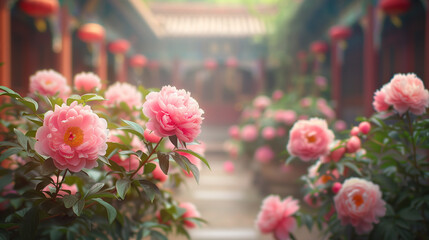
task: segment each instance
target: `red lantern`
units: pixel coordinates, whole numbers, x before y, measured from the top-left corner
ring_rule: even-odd
[[[146,57],[140,54],[137,54],[130,58],[129,62],[131,67],[145,67],[147,65],[147,61]]]
[[[104,39],[105,35],[105,31],[103,27],[101,25],[94,23],[88,23],[81,26],[78,31],[78,36],[82,41],[90,43],[95,42],[100,42]]]
[[[321,41],[315,41],[310,45],[310,49],[313,53],[318,54],[325,54],[328,50],[328,46],[325,42]]]
[[[332,26],[329,32],[331,38],[336,41],[343,41],[350,37],[351,35],[351,30],[349,27],[343,26]]]
[[[381,0],[380,6],[383,11],[387,14],[391,15],[395,15],[403,13],[407,11],[408,11],[411,6],[411,1],[409,0]]]
[[[57,12],[59,7],[59,4],[57,0],[21,0],[19,4],[20,8],[27,14],[33,17],[39,18],[43,18],[53,14]]]
[[[226,66],[230,68],[236,68],[238,66],[238,62],[236,58],[234,57],[229,57],[226,61]]]
[[[204,66],[206,69],[213,70],[217,68],[217,62],[215,60],[211,59],[206,59],[204,63]]]
[[[130,48],[130,44],[127,40],[123,39],[120,39],[110,43],[108,47],[109,51],[110,51],[115,54],[122,54],[126,53],[129,49]]]

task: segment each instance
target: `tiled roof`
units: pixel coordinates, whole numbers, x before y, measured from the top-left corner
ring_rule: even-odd
[[[246,37],[266,34],[267,31],[264,22],[254,14],[247,8],[242,6],[221,6],[208,4],[188,3],[181,3],[177,4],[173,3],[164,4],[160,3],[153,3],[148,6],[157,22],[157,27],[161,35],[167,37]],[[265,6],[257,9],[259,14],[265,14],[273,13],[274,8]]]

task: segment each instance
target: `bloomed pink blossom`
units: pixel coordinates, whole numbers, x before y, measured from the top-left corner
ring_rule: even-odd
[[[270,140],[276,137],[276,131],[273,127],[269,126],[268,126],[264,128],[263,127],[262,134],[263,138],[266,140]]]
[[[223,165],[223,170],[228,173],[233,173],[235,171],[235,167],[233,162],[231,161],[225,161]]]
[[[188,218],[200,218],[201,216],[197,209],[196,209],[195,205],[189,202],[181,202],[179,205],[179,207],[186,209],[186,211],[183,215],[184,221],[185,226],[188,228],[195,228],[196,226],[197,225],[193,222],[189,220],[185,220]]]
[[[241,137],[244,141],[249,142],[256,140],[256,139],[258,135],[258,130],[255,125],[251,124],[247,124],[249,125],[245,125],[241,130]]]
[[[102,85],[99,76],[91,72],[87,73],[83,72],[76,75],[75,74],[74,82],[74,86],[78,91],[82,91],[89,92],[95,90],[101,89]]]
[[[70,88],[67,84],[66,78],[59,73],[53,70],[39,70],[34,75],[30,76],[30,84],[29,89],[31,93],[37,92],[42,95],[49,96],[53,96],[58,93],[60,98],[67,98],[70,93]]]
[[[387,85],[385,85],[379,90],[377,90],[374,94],[374,98],[373,104],[372,102],[374,109],[378,112],[388,111],[390,105],[385,101],[386,97],[386,92],[385,92]]]
[[[154,170],[153,169],[152,174],[153,178],[159,180],[160,182],[164,182],[168,179],[168,175],[165,174],[160,167],[158,162],[153,162],[156,166]]]
[[[325,99],[321,98],[320,97],[317,101],[317,106],[320,112],[325,115],[328,119],[334,119],[335,117],[335,112],[327,103]]]
[[[350,178],[345,181],[340,190],[334,198],[335,207],[339,218],[341,221],[342,225],[352,224],[358,234],[364,234],[370,232],[373,228],[373,223],[378,223],[380,218],[384,216],[386,212],[385,202],[382,198],[382,193],[380,190],[378,185],[363,179],[355,178]]]
[[[234,138],[232,139],[238,139],[236,140],[240,139],[240,130],[238,126],[236,125],[234,125],[230,127],[228,131],[230,137]]]
[[[266,96],[261,95],[261,96],[256,97],[253,102],[253,106],[257,109],[262,110],[269,106],[271,104],[271,100]]]
[[[365,121],[362,122],[358,125],[360,126],[358,126],[361,133],[366,135],[367,134],[368,134],[371,128],[371,124],[369,122]]]
[[[16,169],[20,166],[25,165],[26,161],[21,157],[15,154],[14,154],[9,157],[5,159],[1,162],[0,166],[5,169],[15,170]]]
[[[138,91],[136,87],[128,83],[126,83],[116,82],[116,83],[112,85],[107,89],[105,93],[105,97],[106,99],[105,104],[109,106],[119,106],[121,102],[122,102],[126,103],[129,108],[132,109],[134,108],[132,107],[139,108],[142,106],[142,94]]]
[[[342,120],[337,120],[334,124],[334,129],[337,131],[342,131],[346,129],[347,127],[346,122]]]
[[[426,110],[429,106],[429,91],[425,88],[423,83],[421,79],[414,74],[410,73],[411,74],[398,74],[394,75],[394,76],[386,87],[385,92],[385,103],[392,105],[395,110],[400,114],[404,113],[408,110],[413,113],[417,115],[422,115]]]
[[[272,99],[275,101],[276,101],[280,100],[283,96],[284,95],[283,91],[279,90],[275,90],[272,95]]]
[[[346,145],[346,149],[348,153],[354,153],[361,148],[361,141],[359,137],[355,136],[351,136],[351,138],[347,141]]]
[[[313,101],[309,98],[308,97],[301,99],[300,104],[301,107],[306,108],[310,107],[310,106],[312,102]]]
[[[332,131],[328,129],[326,121],[318,118],[313,118],[309,120],[300,120],[296,122],[290,131],[289,135],[289,139],[287,149],[291,155],[296,156],[300,158],[304,161],[309,161],[320,157],[329,153],[329,146],[332,142],[334,138],[334,135]]]
[[[154,132],[149,130],[150,129],[145,129],[144,134],[144,138],[148,141],[152,143],[158,143],[161,139],[161,137],[156,135]]]
[[[38,129],[36,133],[36,137],[35,150],[40,154],[52,157],[55,166],[61,170],[68,169],[73,172],[77,172],[84,168],[92,168],[97,166],[97,157],[106,153],[107,146],[106,142],[108,133],[106,120],[99,117],[92,111],[90,106],[84,106],[74,102],[69,106],[63,104],[60,108],[57,104],[54,111],[49,111],[45,114],[43,126]]]
[[[297,117],[296,112],[292,110],[278,110],[275,112],[274,119],[278,122],[279,122],[283,123],[287,125],[291,125],[296,121]]]
[[[204,112],[199,106],[197,101],[189,95],[191,94],[183,89],[179,90],[171,86],[163,86],[160,92],[151,92],[146,97],[146,101],[143,106],[143,112],[149,119],[147,124],[147,128],[155,132],[158,136],[165,137],[176,135],[179,140],[185,142],[191,142],[199,135],[203,118],[202,115]]]
[[[204,156],[206,148],[206,147],[205,143],[201,142],[200,143],[200,144],[187,145],[187,149],[191,150],[196,153],[200,155],[200,156]],[[194,164],[200,171],[202,168],[202,163],[200,159],[189,153],[182,152],[178,151],[179,154],[188,158],[191,163]],[[188,177],[193,177],[193,173],[191,172],[189,172],[189,173],[184,170],[183,169],[184,174]]]
[[[315,84],[321,88],[324,89],[327,85],[327,79],[325,77],[321,76],[316,76],[315,80]]]
[[[299,209],[298,201],[293,199],[290,197],[286,198],[282,202],[279,196],[270,195],[263,200],[261,208],[256,220],[256,225],[261,233],[274,233],[277,239],[289,239],[289,233],[293,231],[296,227],[296,221],[293,216]]]
[[[270,160],[274,159],[275,155],[272,149],[268,146],[263,146],[256,149],[255,154],[255,159],[260,162],[262,163],[266,163],[272,161]]]

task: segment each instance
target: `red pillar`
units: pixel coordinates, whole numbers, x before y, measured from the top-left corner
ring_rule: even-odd
[[[425,64],[424,71],[424,83],[426,88],[429,88],[429,0],[427,0],[426,3],[426,11],[425,34],[425,57],[424,66]]]
[[[0,0],[0,63],[2,64],[0,67],[0,85],[5,86],[11,88],[11,57],[10,53],[11,45],[11,40],[10,17],[10,11],[6,0]]]
[[[367,25],[364,31],[364,71],[363,92],[364,114],[366,117],[370,116],[373,112],[372,101],[373,103],[373,95],[376,89],[376,85],[378,62],[378,53],[375,47],[374,39],[375,17],[376,8],[370,4],[367,9]]]
[[[71,34],[69,28],[69,15],[68,10],[66,6],[63,6],[60,11],[61,20],[62,47],[61,51],[59,54],[59,72],[66,78],[69,85],[72,85],[72,43]]]
[[[175,59],[173,63],[172,75],[171,82],[172,85],[177,87],[178,88],[182,88],[180,81],[180,61],[179,59]]]
[[[339,43],[337,41],[333,40],[332,39],[331,48],[331,71],[332,85],[332,89],[331,96],[336,106],[335,110],[336,112],[336,116],[339,117],[341,113],[341,63],[339,57],[339,51],[342,51],[339,47]]]
[[[106,45],[105,41],[102,41],[99,45],[99,56],[97,69],[97,73],[100,78],[101,79],[103,84],[102,87],[104,89],[106,88],[107,80],[107,54]]]
[[[120,58],[119,63],[115,63],[120,65],[119,66],[119,67],[117,75],[117,81],[120,82],[127,82],[127,62],[126,55],[121,53],[119,54],[121,54],[115,61]]]

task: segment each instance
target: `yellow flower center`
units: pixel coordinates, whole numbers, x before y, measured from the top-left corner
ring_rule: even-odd
[[[321,177],[321,181],[324,185],[325,184],[329,181],[334,179],[329,175],[324,175],[322,176]]]
[[[68,145],[72,147],[76,147],[82,144],[84,135],[82,130],[78,127],[69,127],[66,131],[64,135],[64,142]]]
[[[317,138],[315,134],[316,133],[308,133],[307,135],[306,133],[306,138],[309,143],[313,143],[316,142]]]
[[[353,195],[352,199],[355,205],[358,207],[363,204],[364,200],[362,196],[363,195],[357,194],[355,195]]]
[[[46,85],[50,85],[52,82],[53,81],[49,79],[45,81],[45,83]]]

